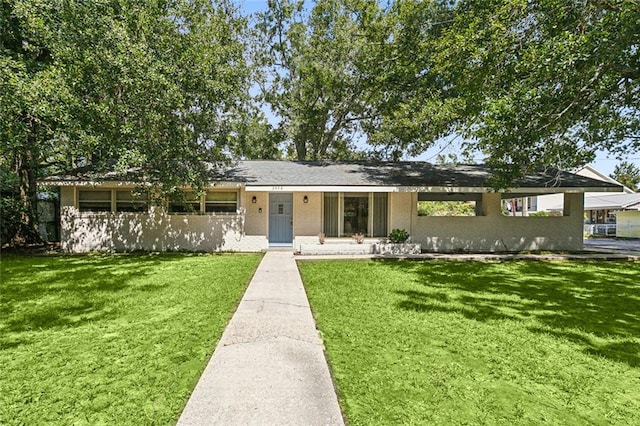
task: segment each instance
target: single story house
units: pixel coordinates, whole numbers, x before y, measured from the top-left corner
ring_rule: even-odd
[[[581,250],[583,238],[583,193],[588,192],[621,192],[622,186],[565,172],[549,172],[526,176],[510,189],[497,192],[490,187],[490,169],[482,165],[435,165],[423,162],[339,163],[256,160],[239,162],[219,174],[201,194],[188,193],[180,200],[167,200],[159,206],[135,195],[140,184],[109,174],[89,177],[80,173],[49,178],[43,183],[60,187],[61,242],[63,249],[72,252],[84,252],[93,250],[204,251],[260,251],[275,247],[288,247],[298,251],[303,245],[318,244],[321,233],[328,241],[352,241],[351,236],[358,233],[370,240],[386,239],[392,229],[405,229],[425,251],[461,251],[490,252],[528,250]],[[533,196],[558,192],[564,193],[563,215],[559,217],[513,217],[502,214],[502,199]],[[445,217],[420,216],[417,210],[418,201],[447,201],[473,204],[475,216]]]

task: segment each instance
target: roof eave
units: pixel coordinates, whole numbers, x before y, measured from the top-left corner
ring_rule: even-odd
[[[499,190],[489,187],[464,187],[442,186],[412,186],[408,187],[401,187],[400,192],[443,192],[466,193],[482,193],[495,192],[505,194],[511,193],[518,194],[537,195],[561,193],[607,192],[622,192],[621,187],[516,187]]]

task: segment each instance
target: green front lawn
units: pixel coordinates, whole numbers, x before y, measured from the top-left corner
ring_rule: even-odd
[[[23,257],[2,254],[0,275],[0,424],[172,424],[177,419],[260,260],[260,255],[178,255],[50,256]]]
[[[487,263],[384,261],[319,261],[299,263],[308,296],[323,337],[343,408],[350,424],[561,424],[566,425],[603,424],[640,424],[640,263],[553,263],[531,262]]]

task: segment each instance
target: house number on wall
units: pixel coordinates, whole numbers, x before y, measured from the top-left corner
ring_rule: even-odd
[[[272,191],[282,191],[283,189],[283,187],[281,186],[273,186],[272,189]]]

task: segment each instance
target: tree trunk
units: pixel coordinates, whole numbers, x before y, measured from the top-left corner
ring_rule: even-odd
[[[305,140],[301,138],[297,138],[296,140],[294,136],[294,143],[297,159],[299,161],[306,161],[307,159],[307,145]]]
[[[19,186],[18,191],[20,211],[20,222],[12,242],[17,245],[24,245],[28,244],[41,243],[42,239],[39,233],[38,227],[37,196],[37,170],[38,166],[37,143],[34,135],[29,135],[24,147],[15,154],[15,171],[18,177]]]

